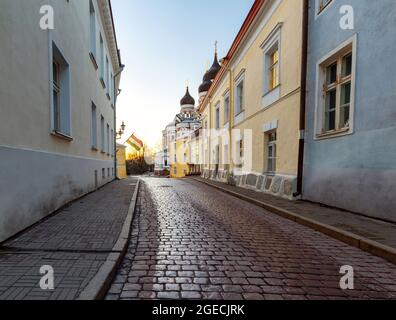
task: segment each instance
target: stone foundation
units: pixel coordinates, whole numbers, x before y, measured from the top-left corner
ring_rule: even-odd
[[[296,199],[293,195],[297,190],[297,177],[295,176],[272,174],[264,174],[249,173],[245,174],[234,175],[234,180],[236,186],[245,188],[287,199],[292,200]],[[226,183],[229,183],[229,175],[227,171],[219,170],[217,173],[213,170],[204,170],[201,177],[215,181]]]

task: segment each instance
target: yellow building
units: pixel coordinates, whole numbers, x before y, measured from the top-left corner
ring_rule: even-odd
[[[189,156],[190,154],[189,141],[191,133],[200,128],[200,123],[196,108],[195,107],[195,100],[191,96],[188,87],[185,96],[182,98],[180,103],[181,109],[180,113],[174,119],[175,129],[174,140],[169,145],[170,173],[171,178],[182,178],[189,174]]]
[[[126,162],[126,146],[117,143],[117,178],[120,179],[124,179],[127,177]]]
[[[256,0],[251,10],[227,55],[222,61],[221,69],[210,83],[203,83],[200,89],[200,106],[203,128],[212,130],[203,147],[205,163],[204,177],[226,182],[232,174],[236,183],[241,186],[292,199],[297,187],[297,176],[299,153],[300,91],[301,83],[303,0],[274,0],[268,1]]]

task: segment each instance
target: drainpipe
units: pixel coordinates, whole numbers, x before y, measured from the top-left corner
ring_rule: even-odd
[[[233,159],[232,154],[233,150],[232,131],[233,125],[232,121],[233,121],[234,108],[233,107],[233,76],[232,71],[230,67],[228,67],[229,77],[229,108],[228,113],[229,113],[228,117],[229,117],[228,121],[229,125],[229,153],[228,157],[229,163],[229,170],[228,174],[230,175],[234,171],[233,164]]]
[[[117,141],[116,137],[117,133],[116,114],[117,97],[119,96],[120,92],[120,91],[116,93],[115,91],[116,85],[116,78],[124,71],[125,65],[121,64],[120,67],[119,71],[113,76],[113,80],[114,96],[115,94],[114,101],[114,134],[113,138],[114,144],[114,167],[115,179],[116,179],[118,175],[117,156]]]
[[[303,7],[302,30],[302,50],[301,73],[300,102],[300,109],[299,132],[299,145],[298,162],[297,185],[297,191],[294,195],[295,197],[302,196],[303,182],[304,158],[305,131],[306,127],[306,101],[307,79],[307,64],[308,42],[308,7],[309,9],[308,2],[310,0],[303,0]]]

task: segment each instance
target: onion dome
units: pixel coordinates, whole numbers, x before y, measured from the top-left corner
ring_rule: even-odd
[[[195,105],[195,101],[193,97],[191,96],[189,92],[189,88],[187,87],[186,93],[185,96],[181,99],[180,104],[181,106],[188,105]]]
[[[208,80],[203,79],[205,80],[204,81],[199,87],[199,94],[203,93],[204,92],[208,92],[212,84],[212,81]]]
[[[217,75],[217,74],[220,70],[221,69],[221,65],[219,64],[217,52],[215,54],[214,61],[212,66],[207,72],[205,75],[205,79],[206,78],[213,81]]]

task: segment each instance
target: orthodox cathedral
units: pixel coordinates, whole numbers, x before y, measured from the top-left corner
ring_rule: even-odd
[[[188,86],[184,96],[180,102],[180,113],[177,114],[172,122],[168,124],[163,133],[162,146],[162,150],[157,153],[155,167],[155,171],[157,175],[165,175],[169,173],[170,177],[175,178],[180,178],[193,173],[198,174],[200,173],[192,158],[195,158],[195,154],[196,150],[190,150],[189,140],[202,128],[201,119],[198,109],[199,105],[205,97],[217,74],[221,68],[218,58],[217,49],[216,49],[213,66],[204,74],[203,81],[198,90],[199,98],[198,106],[195,105],[195,99],[191,96]]]

